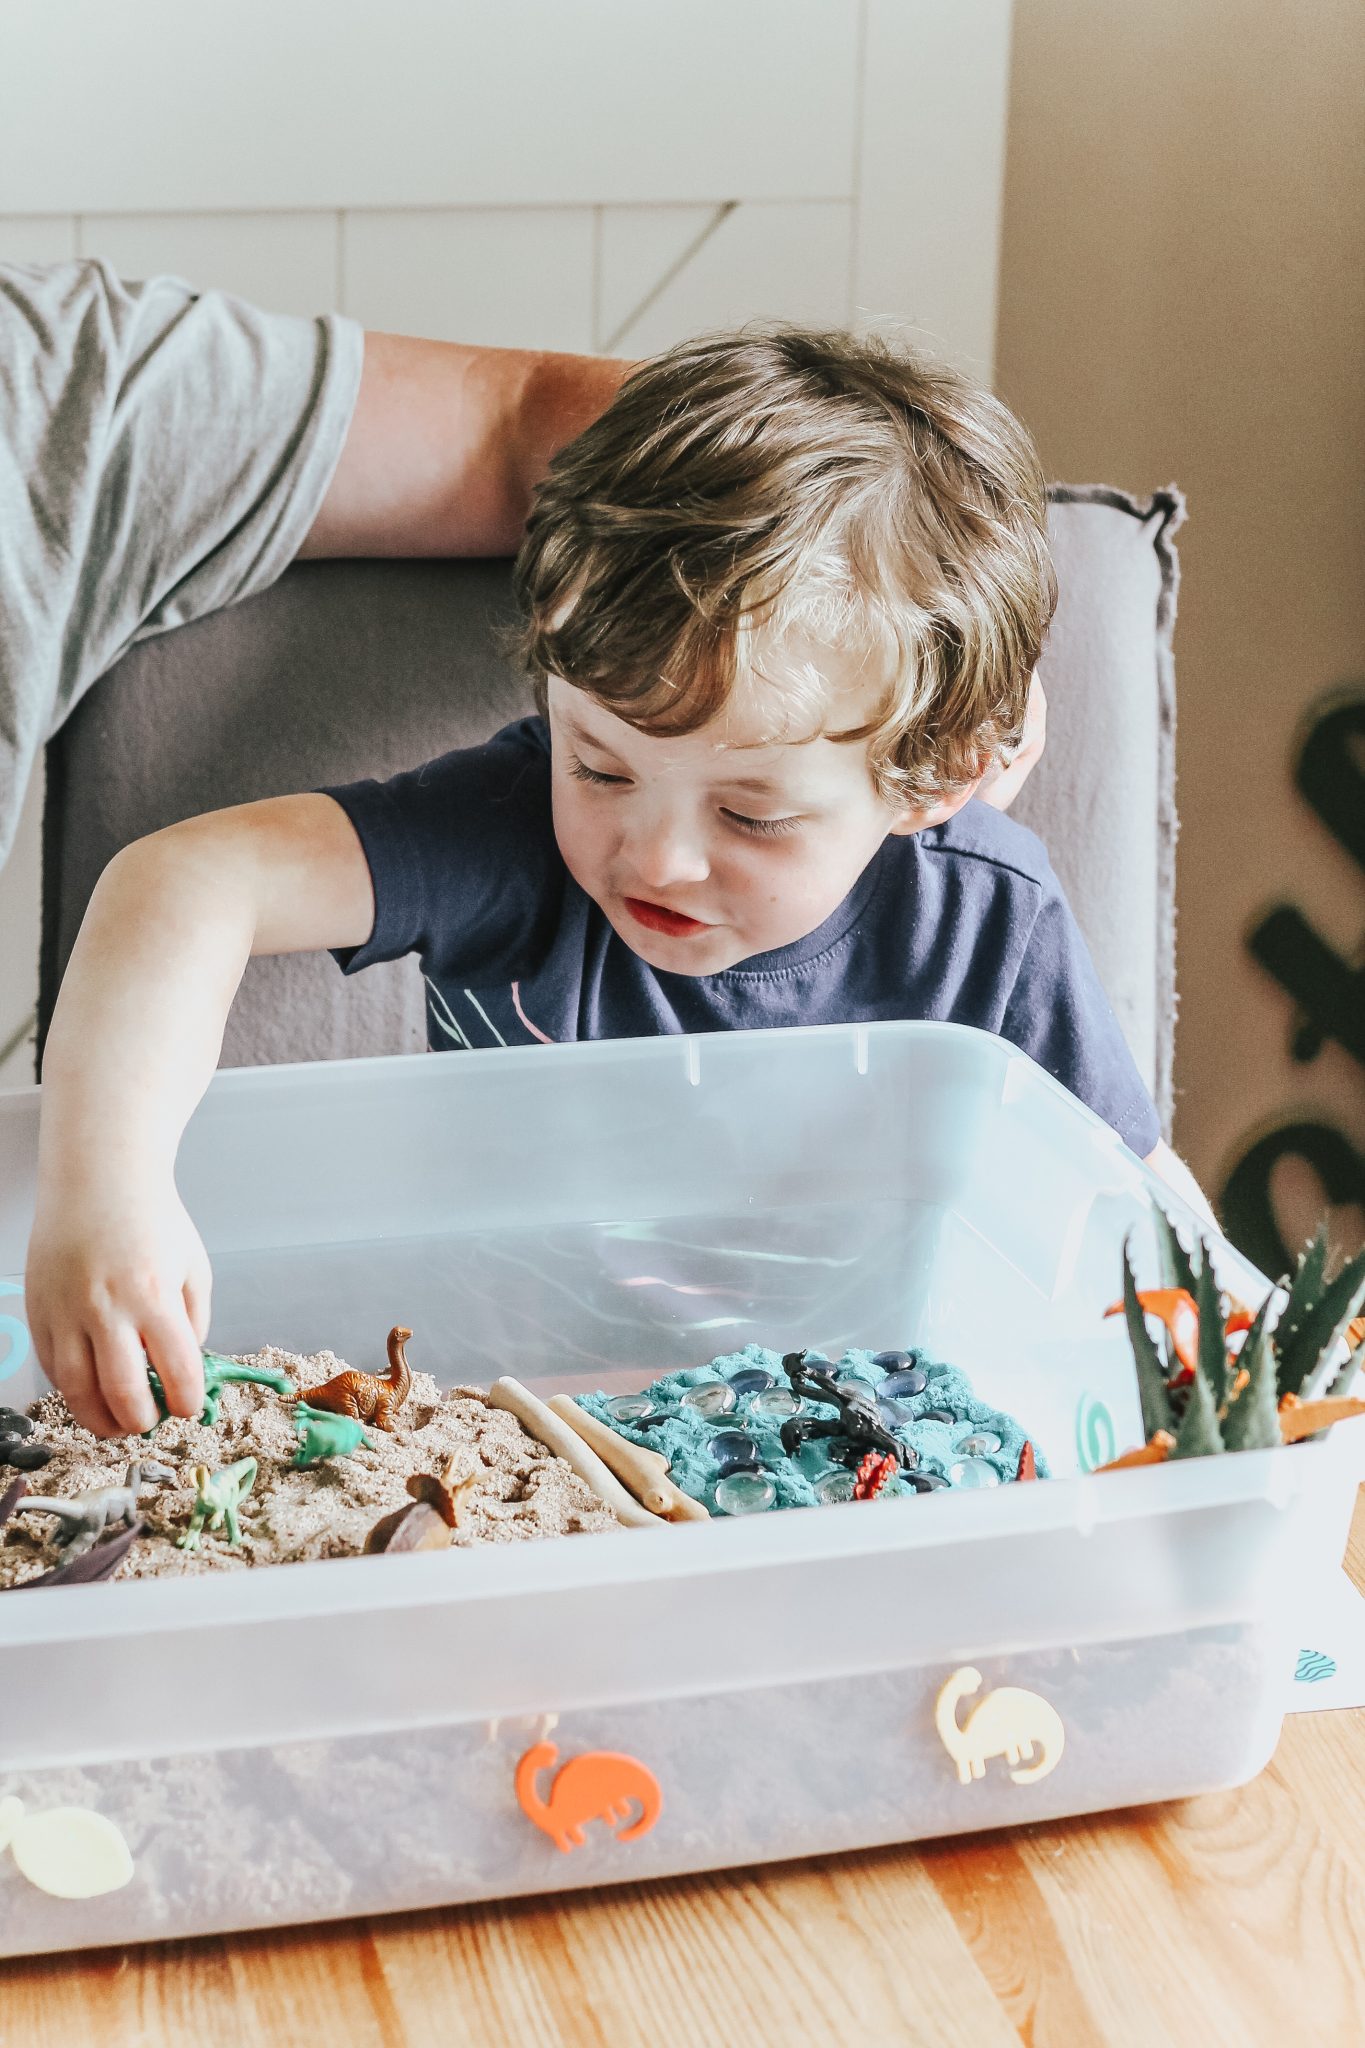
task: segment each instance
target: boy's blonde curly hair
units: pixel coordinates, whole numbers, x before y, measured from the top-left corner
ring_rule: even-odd
[[[921,807],[961,790],[1020,740],[1030,680],[1057,596],[1046,536],[1046,485],[1031,439],[1002,402],[947,367],[870,337],[778,327],[698,338],[637,367],[605,413],[556,457],[538,491],[516,572],[527,621],[518,644],[544,712],[546,677],[557,674],[642,732],[671,736],[700,730],[746,685],[766,683],[779,715],[771,737],[867,739],[875,785],[887,801]],[[854,652],[874,689],[875,716],[837,731],[827,724],[831,694],[817,655],[823,646]]]

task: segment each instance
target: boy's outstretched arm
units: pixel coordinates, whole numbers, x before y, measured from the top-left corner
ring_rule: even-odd
[[[517,552],[533,492],[554,454],[607,408],[630,365],[623,361],[578,355],[470,346],[367,332],[359,395],[336,472],[302,552],[302,556],[498,556]]]
[[[196,1415],[203,1400],[200,1346],[208,1328],[210,1276],[204,1248],[177,1195],[173,1173],[180,1136],[216,1067],[227,1013],[249,956],[363,944],[373,925],[373,894],[368,866],[346,813],[327,796],[303,795],[246,805],[187,821],[129,846],[109,863],[91,899],[56,1004],[44,1059],[37,1204],[26,1278],[27,1312],[38,1358],[80,1422],[100,1436],[146,1429],[157,1419],[145,1367],[156,1367],[173,1413]]]

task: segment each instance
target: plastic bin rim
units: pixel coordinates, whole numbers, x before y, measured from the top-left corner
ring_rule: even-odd
[[[683,1579],[849,1558],[866,1562],[926,1548],[1071,1530],[1081,1539],[1134,1521],[1262,1503],[1281,1513],[1300,1495],[1365,1468],[1365,1417],[1321,1442],[1050,1481],[983,1494],[958,1494],[760,1517],[653,1531],[608,1532],[522,1546],[405,1557],[321,1560],[212,1577],[130,1581],[32,1591],[24,1600],[0,1600],[0,1651],[34,1643],[355,1614],[379,1607],[415,1607],[622,1586],[637,1590]]]

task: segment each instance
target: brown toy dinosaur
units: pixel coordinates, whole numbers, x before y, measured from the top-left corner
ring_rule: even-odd
[[[411,1373],[403,1348],[413,1333],[408,1328],[396,1327],[390,1331],[387,1343],[390,1369],[387,1375],[380,1376],[347,1369],[316,1387],[303,1390],[302,1398],[312,1407],[344,1416],[392,1432],[398,1414],[410,1391]]]

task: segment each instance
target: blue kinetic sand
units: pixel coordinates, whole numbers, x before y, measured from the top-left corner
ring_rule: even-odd
[[[714,1513],[725,1512],[726,1488],[717,1502],[717,1483],[738,1472],[766,1473],[776,1494],[770,1505],[779,1509],[821,1505],[819,1485],[850,1468],[831,1456],[831,1438],[808,1440],[790,1457],[782,1446],[781,1429],[791,1414],[832,1419],[835,1406],[805,1398],[798,1408],[776,1397],[790,1386],[779,1353],[751,1344],[702,1366],[667,1375],[647,1387],[648,1414],[664,1418],[645,1428],[631,1411],[639,1402],[598,1393],[577,1397],[583,1409],[630,1441],[659,1452],[669,1460],[671,1481]],[[861,1379],[875,1394],[887,1383],[878,1405],[881,1420],[916,1455],[915,1473],[941,1485],[964,1489],[1013,1482],[1025,1441],[1033,1442],[1038,1478],[1049,1477],[1047,1462],[1034,1440],[1017,1420],[977,1398],[966,1373],[918,1352],[878,1353],[851,1348],[832,1364],[811,1353],[806,1360],[840,1380]],[[883,1487],[881,1498],[924,1490],[902,1473]],[[686,1399],[692,1389],[713,1389],[698,1407]]]

